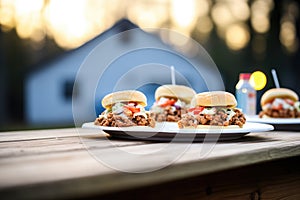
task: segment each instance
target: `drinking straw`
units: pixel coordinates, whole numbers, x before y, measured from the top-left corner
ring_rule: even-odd
[[[274,69],[271,70],[273,78],[276,88],[280,88],[279,82],[278,79],[276,72],[276,70]]]
[[[175,73],[174,66],[169,67],[171,68],[171,81],[172,85],[173,85],[177,84],[175,82]]]

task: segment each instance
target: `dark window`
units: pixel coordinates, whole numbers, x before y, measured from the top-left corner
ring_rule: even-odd
[[[64,82],[63,89],[63,93],[64,99],[68,101],[72,100],[72,98],[73,92],[74,92],[74,96],[76,99],[77,93],[76,91],[73,91],[74,81],[75,80],[68,80]]]

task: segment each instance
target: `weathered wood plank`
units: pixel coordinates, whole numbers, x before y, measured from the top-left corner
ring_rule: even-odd
[[[185,144],[176,144],[154,143],[143,145],[118,147],[119,150],[131,153],[137,152],[141,153],[135,157],[124,157],[116,155],[114,150],[107,148],[103,148],[89,149],[89,152],[84,149],[73,151],[59,152],[50,152],[46,154],[35,154],[24,157],[20,157],[4,158],[0,160],[0,177],[2,177],[0,184],[2,186],[16,185],[20,184],[44,182],[68,178],[80,177],[110,173],[115,173],[114,168],[107,168],[95,160],[95,155],[105,155],[105,158],[111,158],[115,160],[114,164],[118,166],[124,166],[124,170],[136,172],[151,170],[162,165],[168,166],[169,164],[183,166],[185,170],[179,170],[165,175],[169,178],[173,176],[178,177],[190,175],[199,174],[246,165],[273,159],[292,156],[300,154],[299,141],[286,143],[286,142],[274,140],[276,141],[266,142],[259,145],[250,143],[246,144],[228,143],[215,145],[208,155],[201,155],[200,148],[206,148],[207,144],[196,143],[191,145],[189,149],[184,152],[184,154],[174,158],[173,153],[180,150],[184,149]],[[148,152],[165,148],[167,145],[169,149],[165,152],[156,154]],[[160,181],[163,175],[159,174]],[[143,157],[147,157],[146,161]]]
[[[104,137],[106,134],[100,130],[92,129],[72,128],[67,128],[63,129],[59,129],[39,130],[34,130],[18,131],[12,132],[14,131],[8,132],[0,132],[0,142],[18,141],[27,140],[43,139],[50,138],[58,138],[63,137],[78,136],[96,134],[102,135]]]
[[[67,151],[76,151],[80,150],[93,149],[100,149],[112,147],[130,146],[146,144],[148,143],[133,141],[135,142],[127,141],[109,140],[103,139],[103,137],[98,134],[96,135],[84,136],[80,138],[78,137],[70,137],[62,138],[33,140],[23,141],[16,141],[12,142],[0,143],[0,158],[8,157],[13,156],[19,156],[35,154],[53,153]],[[274,140],[277,136],[270,140],[266,137],[247,137],[239,141],[218,143],[217,148],[218,146],[219,151],[215,151],[217,154],[220,150],[229,154],[236,152],[247,151],[258,148],[256,141],[260,142],[259,148],[266,147],[270,145],[277,146],[276,142],[279,143],[283,143],[283,141],[278,139]],[[166,147],[169,143],[154,143],[154,144],[141,148],[140,146],[132,147],[130,151],[133,153],[137,152],[141,153],[145,151],[144,153],[150,152],[154,150],[158,150]],[[198,151],[197,158],[205,157],[205,153],[204,149],[214,148],[214,146],[206,145],[204,147],[202,143],[196,143],[192,145],[197,147]],[[294,142],[297,142],[297,138],[295,137],[288,137],[287,141],[292,140],[291,145],[294,145]],[[177,149],[182,147],[186,145],[185,144],[176,144]],[[288,145],[288,143],[284,143],[284,145]]]
[[[299,190],[300,186],[300,171],[295,166],[300,162],[300,157],[289,159],[284,159],[276,161],[263,163],[259,165],[253,165],[240,168],[227,170],[220,172],[169,182],[140,188],[112,193],[105,195],[90,195],[90,199],[130,199],[133,197],[136,199],[205,199],[213,200],[224,199],[251,199],[255,200],[260,199],[300,199],[300,194]]]
[[[252,133],[247,137],[234,141],[220,142],[216,144],[210,143],[195,143],[188,146],[184,143],[149,143],[133,141],[109,141],[100,136],[98,132],[92,132],[87,131],[85,136],[80,138],[71,130],[62,130],[63,134],[59,134],[59,138],[54,138],[56,132],[52,130],[43,134],[33,131],[29,139],[20,133],[0,142],[0,191],[13,191],[43,188],[55,188],[58,184],[62,189],[56,191],[57,198],[69,194],[83,194],[104,193],[154,184],[196,176],[272,160],[291,157],[300,155],[300,134],[291,132]],[[116,168],[126,171],[135,172],[153,171],[149,173],[132,174],[119,172]],[[83,138],[85,147],[81,146]],[[3,136],[8,137],[6,132]],[[128,154],[134,156],[126,156]],[[153,170],[163,168],[159,170]]]
[[[120,146],[141,145],[146,142],[138,141],[133,142],[131,141],[123,141],[117,140],[111,141],[107,139],[102,135],[98,134],[94,135],[87,135],[79,137],[77,136],[62,137],[54,138],[45,138],[30,140],[18,140],[7,142],[0,142],[0,159],[12,157],[38,154],[55,153],[71,151],[76,151],[96,148],[100,149],[113,147],[116,146]]]
[[[178,177],[166,179],[172,169],[169,168],[149,173],[133,174],[122,173],[118,174],[115,173],[111,174],[96,175],[89,177],[85,177],[78,179],[74,179],[62,181],[46,182],[39,184],[22,186],[18,188],[10,188],[0,191],[0,193],[15,197],[22,194],[21,198],[25,200],[24,195],[29,199],[39,199],[39,197],[43,197],[51,199],[64,198],[68,197],[68,198],[84,196],[99,195],[109,193],[115,194],[118,191],[123,191],[129,189],[138,188],[143,186],[147,187],[155,184],[159,184],[155,191],[158,192],[158,188],[163,189],[158,194],[169,194],[169,197],[184,197],[188,199],[199,197],[199,192],[209,194],[207,198],[212,199],[223,199],[220,197],[224,197],[235,199],[244,198],[256,192],[257,185],[246,182],[246,184],[236,183],[231,182],[234,180],[250,180],[237,174],[232,174],[232,177],[218,177],[218,179],[212,180],[205,186],[197,184],[189,184],[189,178],[194,176],[187,174],[183,176],[179,175]],[[164,187],[164,183],[185,178],[186,179],[180,187]],[[288,192],[292,189],[293,192],[299,187],[289,185],[293,180],[289,178],[296,176],[292,175],[287,179],[282,179],[284,184],[287,183],[285,188]],[[131,195],[136,194],[133,196],[145,195],[151,197],[156,196],[157,192],[152,195],[144,192],[140,193],[135,189]],[[177,173],[179,170],[187,172],[186,168],[176,168]],[[253,173],[252,178],[257,177],[261,177],[261,175]],[[244,174],[251,174],[252,169],[248,169]],[[266,168],[262,167],[261,169],[269,171],[273,168]],[[182,190],[186,191],[183,196],[179,195]],[[122,197],[125,198],[128,193],[124,193],[118,199]],[[286,192],[282,195],[288,194],[287,196],[295,193],[290,193]],[[22,193],[12,193],[15,191],[22,191]],[[217,184],[219,179],[223,184]],[[268,180],[274,184],[273,180],[265,179]],[[226,175],[226,171],[222,174]],[[199,180],[203,180],[201,177]],[[217,194],[215,196],[211,194]],[[133,197],[129,195],[130,198]]]

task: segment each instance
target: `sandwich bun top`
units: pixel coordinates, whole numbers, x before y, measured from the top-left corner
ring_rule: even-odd
[[[127,90],[123,91],[120,91],[111,93],[105,96],[102,100],[102,105],[104,108],[108,108],[112,106],[114,104],[120,102],[135,102],[143,106],[147,106],[147,99],[145,95],[141,92],[134,90]]]
[[[289,89],[285,88],[273,88],[268,90],[262,95],[261,100],[261,106],[262,106],[272,101],[276,98],[286,98],[294,101],[298,101],[298,95],[293,91]]]
[[[171,97],[182,100],[183,101],[187,103],[191,103],[190,102],[196,93],[192,88],[182,85],[163,85],[159,87],[158,87],[155,92],[155,99],[158,100],[162,97]]]
[[[216,106],[233,108],[236,107],[237,103],[236,99],[234,95],[228,92],[222,91],[213,91],[211,92],[204,92],[196,94],[191,102],[191,106],[196,107],[196,106],[211,107],[216,107]]]

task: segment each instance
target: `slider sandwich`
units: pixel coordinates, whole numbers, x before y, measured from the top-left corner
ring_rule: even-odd
[[[240,109],[236,108],[237,102],[234,96],[230,93],[222,91],[215,91],[211,92],[205,92],[196,94],[191,102],[191,108],[189,109],[187,114],[183,115],[182,119],[178,121],[178,128],[187,128],[191,127],[195,128],[199,128],[203,125],[229,126],[234,125],[242,128],[246,121],[244,114],[242,113]]]
[[[293,91],[289,89],[285,88],[274,88],[267,91],[262,95],[261,100],[261,104],[262,110],[259,114],[260,119],[261,118],[299,118],[300,116],[300,105],[298,95]]]
[[[156,101],[150,109],[151,115],[156,121],[161,122],[165,121],[170,122],[176,122],[181,119],[182,114],[186,113],[189,106],[191,100],[196,93],[192,88],[186,86],[180,85],[163,85],[159,87],[158,87],[155,92],[155,97]]]
[[[147,104],[147,99],[145,95],[141,92],[133,90],[127,90],[125,91],[120,91],[109,94],[105,96],[102,100],[102,106],[106,109],[94,122],[95,125],[103,126],[118,127],[141,126],[146,126],[155,127],[155,120],[151,118],[149,112],[145,111],[145,107]]]

